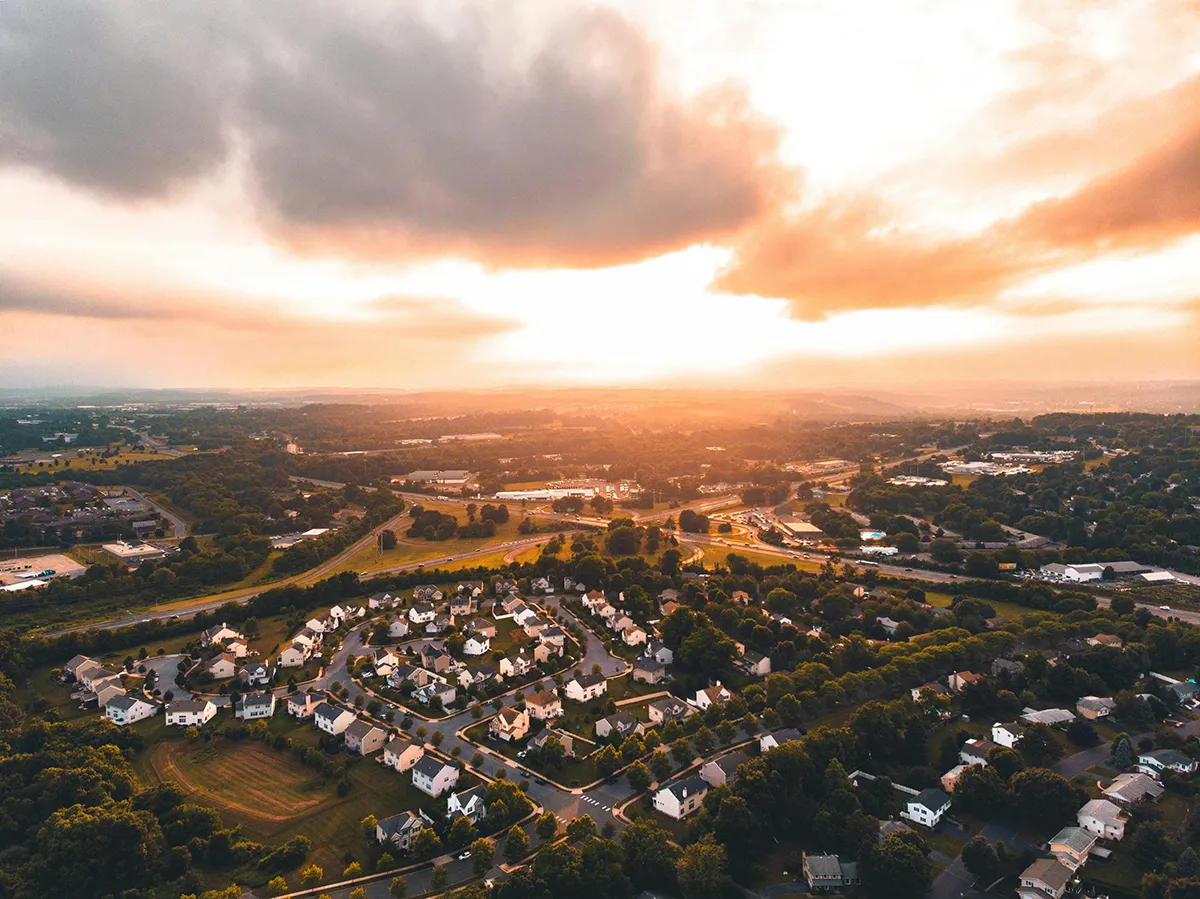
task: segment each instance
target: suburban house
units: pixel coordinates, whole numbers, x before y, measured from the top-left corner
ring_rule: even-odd
[[[565,646],[566,640],[566,634],[560,626],[552,625],[542,630],[538,635],[539,641],[543,644],[548,644],[560,648]]]
[[[734,780],[738,766],[749,759],[745,753],[739,750],[704,764],[701,768],[699,777],[711,787],[715,787],[730,783]]]
[[[498,663],[498,669],[501,676],[506,678],[525,675],[533,667],[533,660],[526,656],[523,648],[514,655],[502,657]]]
[[[414,624],[424,625],[434,621],[436,614],[436,610],[433,606],[426,603],[419,603],[410,608],[408,614],[409,620]]]
[[[632,625],[622,630],[621,635],[622,641],[629,646],[636,646],[645,644],[648,638],[646,632],[642,627],[636,625]]]
[[[450,601],[450,614],[455,617],[469,615],[477,611],[477,603],[474,597],[467,595],[459,594],[452,597]]]
[[[135,695],[126,694],[110,698],[105,707],[105,716],[115,724],[124,726],[155,715],[158,710],[157,706]]]
[[[991,664],[991,675],[999,678],[1003,673],[1014,677],[1020,674],[1024,671],[1024,664],[1018,661],[1001,658],[995,658]]]
[[[653,658],[663,665],[669,665],[673,663],[673,651],[660,641],[656,640],[649,640],[643,651],[643,655],[649,658]]]
[[[470,656],[480,656],[490,651],[491,647],[490,639],[488,637],[479,635],[470,635],[465,641],[463,647],[463,654]]]
[[[234,640],[225,644],[225,651],[239,659],[244,658],[248,655],[249,651],[248,645],[244,641]]]
[[[716,685],[705,689],[697,690],[695,698],[696,706],[701,710],[707,710],[712,704],[723,704],[727,702],[732,698],[732,693],[718,682]]]
[[[494,596],[503,596],[518,591],[518,586],[516,581],[505,578],[497,578],[492,584]]]
[[[1121,808],[1107,799],[1092,799],[1077,811],[1077,822],[1079,826],[1101,838],[1119,841],[1123,839],[1127,818]]]
[[[412,780],[413,786],[425,793],[436,798],[456,784],[459,776],[459,769],[454,765],[425,754],[412,768]]]
[[[67,663],[63,666],[63,672],[74,680],[80,680],[79,673],[82,669],[90,666],[98,668],[101,665],[93,659],[89,657],[81,655],[76,655]]]
[[[992,741],[997,745],[1010,749],[1015,748],[1018,742],[1024,734],[1024,728],[1016,724],[1001,724],[997,723],[992,725]]]
[[[937,697],[945,699],[950,697],[950,691],[940,683],[932,682],[920,686],[911,688],[910,692],[914,702],[920,701],[922,693],[927,690],[932,691]]]
[[[231,654],[223,652],[207,663],[206,670],[217,680],[232,678],[237,672],[235,657]]]
[[[116,696],[124,695],[125,691],[123,686],[118,680],[116,681],[107,683],[99,687],[93,695],[95,696],[97,707],[101,709],[105,708],[109,700]]]
[[[380,592],[372,595],[368,600],[368,607],[372,610],[383,610],[392,608],[400,598],[397,595],[389,592]]]
[[[523,627],[527,626],[530,622],[537,618],[537,613],[531,608],[523,603],[518,603],[514,609],[512,615],[513,620],[519,625]]]
[[[856,862],[843,862],[835,855],[812,855],[802,852],[802,871],[805,879],[812,891],[840,890],[844,887],[860,883]]]
[[[1186,775],[1194,773],[1200,765],[1196,760],[1173,749],[1160,749],[1139,754],[1137,761],[1139,767],[1153,776],[1160,775],[1163,771],[1168,769],[1180,775]]]
[[[563,715],[563,709],[560,697],[555,693],[545,690],[541,690],[526,699],[526,710],[530,718],[538,720],[549,720]]]
[[[201,633],[201,646],[211,646],[217,643],[224,643],[237,640],[235,641],[245,642],[245,637],[239,632],[229,627],[226,623],[222,623],[206,630]]]
[[[323,702],[320,694],[297,693],[288,697],[287,704],[287,713],[298,718],[306,718],[312,715],[316,707]]]
[[[591,590],[586,593],[581,600],[583,605],[590,611],[594,613],[599,608],[607,603],[605,594],[601,591],[597,590]]]
[[[389,621],[388,629],[389,637],[393,639],[399,639],[407,636],[409,632],[409,622],[403,617],[398,617]]]
[[[1114,699],[1091,696],[1084,696],[1077,701],[1076,710],[1080,717],[1090,720],[1095,720],[1110,716],[1116,705]]]
[[[661,725],[669,721],[681,721],[693,714],[695,710],[686,703],[672,697],[668,697],[648,703],[647,710],[651,725]]]
[[[1119,636],[1111,634],[1098,634],[1091,637],[1087,638],[1087,644],[1091,646],[1104,646],[1118,648],[1123,647],[1123,641]]]
[[[424,820],[410,812],[406,811],[379,821],[376,826],[376,839],[381,844],[392,844],[405,851],[409,850],[417,834],[423,829],[428,826]]]
[[[202,700],[176,700],[168,703],[166,707],[166,725],[171,726],[202,726],[214,717],[216,713],[216,706],[210,699]]]
[[[423,667],[438,674],[444,673],[449,670],[452,660],[448,654],[434,646],[426,646],[421,650],[420,655],[421,662]]]
[[[937,788],[929,788],[907,801],[905,808],[900,814],[902,817],[930,828],[935,827],[951,806],[951,797],[942,790]]]
[[[484,795],[485,787],[481,785],[465,791],[451,794],[447,802],[447,817],[451,820],[458,816],[465,816],[473,825],[477,825],[486,817],[487,809]]]
[[[1064,709],[1051,708],[1039,710],[1031,708],[1026,708],[1020,717],[1021,721],[1027,724],[1033,724],[1038,723],[1050,726],[1058,726],[1067,724],[1076,719],[1074,713]]]
[[[443,592],[435,585],[424,584],[414,587],[413,592],[413,600],[421,602],[438,602],[442,600],[444,596]]]
[[[235,718],[250,720],[271,718],[275,712],[276,700],[274,693],[268,692],[245,694],[237,698],[233,705]]]
[[[119,677],[118,673],[108,668],[96,665],[95,667],[85,666],[79,669],[80,673],[79,675],[81,683],[89,690],[94,692],[98,686]]]
[[[482,618],[473,618],[464,626],[464,633],[492,639],[496,637],[497,633],[497,628],[494,623]]]
[[[531,591],[548,594],[553,592],[553,586],[549,578],[543,577],[531,579],[530,586]]]
[[[609,628],[614,631],[620,633],[634,626],[633,620],[626,614],[622,612],[610,617],[607,623]]]
[[[972,672],[954,672],[948,678],[948,685],[951,692],[959,692],[969,685],[983,681],[983,676]]]
[[[557,646],[552,642],[543,642],[533,647],[533,655],[535,663],[539,664],[543,664],[552,657],[562,657],[565,651],[564,646]]]
[[[1050,853],[1072,871],[1076,870],[1086,862],[1092,849],[1096,843],[1097,835],[1084,828],[1076,826],[1065,826],[1049,842]]]
[[[577,702],[585,702],[594,699],[607,692],[607,682],[602,674],[575,675],[565,684],[565,694],[567,698]]]
[[[735,666],[746,675],[753,677],[767,677],[771,672],[771,665],[769,657],[753,650],[747,650],[735,662]]]
[[[424,687],[432,681],[433,675],[426,669],[406,664],[399,664],[388,677],[388,685],[397,689],[407,682],[411,682],[415,688]]]
[[[1200,694],[1200,685],[1189,681],[1182,682],[1171,684],[1167,687],[1175,694],[1176,699],[1181,703],[1190,704],[1195,702],[1198,694]]]
[[[434,635],[442,633],[449,629],[453,622],[451,616],[444,613],[436,614],[433,620],[425,624],[425,633],[428,635]]]
[[[319,729],[332,735],[341,735],[351,723],[356,720],[356,716],[348,711],[332,705],[327,702],[322,702],[314,708],[313,716],[314,722]]]
[[[963,772],[973,766],[966,764],[958,764],[946,772],[941,776],[940,781],[943,790],[948,793],[953,793]]]
[[[760,752],[766,752],[788,742],[800,739],[801,735],[798,729],[792,728],[788,728],[761,735],[759,739]]]
[[[399,737],[392,737],[386,744],[382,759],[384,764],[402,773],[413,767],[424,754],[424,748],[418,743]]]
[[[511,707],[503,707],[491,721],[490,730],[491,736],[510,742],[522,740],[527,735],[529,728],[529,714]]]
[[[531,739],[529,746],[535,749],[541,749],[548,739],[552,738],[558,741],[563,747],[566,758],[575,758],[574,740],[571,735],[562,731],[557,731],[547,728]]]
[[[378,726],[357,718],[343,730],[347,751],[363,755],[368,755],[383,748],[387,735],[386,731]]]
[[[987,754],[998,745],[987,739],[968,739],[960,749],[959,758],[962,763],[968,765],[978,765],[987,766]]]
[[[888,617],[884,616],[877,618],[876,622],[886,635],[890,637],[894,635],[900,623]]]
[[[249,686],[267,686],[274,675],[274,669],[260,662],[253,662],[244,666],[239,673],[239,677]]]
[[[454,702],[457,696],[456,687],[440,682],[432,682],[427,685],[413,692],[412,697],[421,704],[429,705],[436,700],[444,707]]]
[[[598,738],[607,739],[611,736],[622,739],[630,734],[641,734],[644,730],[642,723],[630,713],[618,711],[612,715],[596,720],[594,727],[594,733]]]
[[[1115,803],[1124,807],[1129,807],[1146,800],[1155,801],[1164,792],[1164,787],[1149,776],[1139,773],[1124,773],[1117,776],[1109,786],[1102,790],[1103,796]]]
[[[1036,860],[1022,872],[1017,890],[1019,899],[1061,899],[1072,875],[1072,871],[1054,858],[1042,858]]]
[[[691,777],[666,785],[656,792],[653,799],[653,805],[656,810],[677,820],[681,819],[700,808],[709,788],[708,784],[698,777]]]
[[[656,684],[664,680],[666,676],[666,667],[653,658],[643,658],[638,659],[634,664],[632,671],[632,679],[637,682]]]
[[[302,667],[306,661],[309,653],[303,643],[293,642],[290,646],[281,651],[278,657],[278,663],[281,668],[291,668]]]

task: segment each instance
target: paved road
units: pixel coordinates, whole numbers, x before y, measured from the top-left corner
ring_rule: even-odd
[[[172,532],[171,536],[178,539],[182,539],[187,536],[187,526],[185,521],[179,516],[135,489],[126,485],[123,489],[132,497],[145,503],[150,506],[169,523]]]

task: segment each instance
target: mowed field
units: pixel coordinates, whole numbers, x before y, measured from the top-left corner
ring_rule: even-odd
[[[167,741],[157,743],[149,753],[148,763],[159,781],[178,783],[202,803],[219,809],[223,816],[265,836],[271,836],[282,823],[300,815],[336,795],[333,787],[325,785],[321,776],[291,756],[256,742],[218,740],[212,743]]]

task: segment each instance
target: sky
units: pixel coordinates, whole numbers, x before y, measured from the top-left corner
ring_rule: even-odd
[[[0,6],[0,383],[11,386],[483,388],[514,385],[630,384],[772,386],[1019,380],[1043,381],[1200,378],[1200,6],[1191,0],[861,0],[703,0],[344,2],[257,0],[253,3],[10,0]]]

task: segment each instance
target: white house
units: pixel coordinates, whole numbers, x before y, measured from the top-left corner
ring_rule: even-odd
[[[127,725],[151,717],[157,713],[157,706],[135,695],[126,694],[122,696],[115,696],[109,700],[105,707],[105,716],[116,725]]]
[[[384,747],[383,763],[401,773],[412,768],[424,755],[424,748],[418,743],[398,737],[393,737]]]
[[[313,713],[314,722],[320,730],[333,735],[341,735],[351,723],[356,720],[356,716],[348,711],[332,705],[327,702],[321,702],[315,709]]]
[[[607,692],[607,683],[602,674],[589,674],[587,675],[576,675],[566,683],[564,691],[567,698],[577,702],[585,702],[594,699]]]
[[[621,632],[622,640],[627,646],[635,646],[647,643],[647,635],[645,630],[639,626],[633,625],[625,629]]]
[[[372,595],[368,601],[368,605],[371,610],[375,610],[388,609],[395,605],[399,597],[393,593],[387,592],[379,592]]]
[[[257,662],[253,662],[244,666],[239,673],[242,680],[247,684],[251,686],[266,686],[270,681],[274,674],[273,668],[263,663]]]
[[[455,766],[428,755],[424,755],[412,768],[412,780],[413,786],[433,797],[438,797],[457,783],[459,775],[459,769]]]
[[[236,673],[236,660],[230,653],[221,653],[208,662],[205,669],[211,674],[213,678],[218,680],[232,678]]]
[[[720,786],[734,781],[738,767],[749,759],[745,752],[739,750],[705,763],[701,768],[699,777],[706,783],[713,787]]]
[[[1188,775],[1193,773],[1197,770],[1198,764],[1196,760],[1173,749],[1161,749],[1139,754],[1138,759],[1138,765],[1153,776],[1159,776],[1163,771],[1168,769],[1180,775]]]
[[[489,637],[477,635],[472,635],[465,640],[463,650],[464,654],[470,656],[480,656],[490,651],[491,646]]]
[[[884,616],[876,618],[876,622],[888,637],[894,636],[899,623],[889,617]]]
[[[978,765],[987,766],[987,754],[998,745],[986,739],[968,739],[960,749],[959,758],[962,763],[968,765]]]
[[[409,631],[409,624],[407,620],[402,617],[397,617],[390,622],[388,627],[389,637],[396,639],[402,638],[408,635]]]
[[[486,817],[487,809],[484,796],[485,790],[484,786],[478,786],[462,792],[452,793],[447,802],[447,817],[452,820],[457,816],[465,816],[473,824],[477,825]]]
[[[1077,822],[1080,827],[1104,839],[1119,840],[1123,839],[1127,818],[1121,808],[1109,800],[1100,798],[1091,800],[1077,811]]]
[[[937,788],[929,788],[907,801],[905,809],[900,813],[902,817],[931,828],[935,827],[951,806],[951,797],[942,790]]]
[[[655,793],[653,803],[656,810],[676,820],[682,819],[700,808],[710,786],[698,777],[691,777],[664,786]]]
[[[802,736],[797,728],[788,728],[761,735],[759,739],[760,752],[766,752],[788,742],[799,740]]]
[[[714,704],[723,704],[727,702],[732,698],[732,693],[719,683],[711,687],[696,691],[695,702],[697,707],[702,711],[707,709]]]
[[[171,726],[202,726],[214,717],[216,713],[216,706],[210,699],[201,700],[176,700],[168,703],[166,707],[166,725]]]
[[[1016,747],[1016,745],[1024,734],[1024,728],[1016,724],[1005,724],[995,723],[992,727],[992,742],[1000,746],[1011,749]]]
[[[204,646],[209,646],[219,642],[223,643],[233,641],[239,641],[244,642],[245,638],[241,633],[229,627],[226,622],[205,630],[201,635],[201,644]]]
[[[560,697],[555,693],[549,691],[541,690],[526,699],[526,710],[531,718],[542,720],[551,720],[564,714]]]
[[[234,717],[247,720],[264,719],[272,717],[276,706],[276,699],[273,693],[269,692],[245,694],[237,699],[234,704]]]
[[[431,605],[422,603],[415,605],[409,609],[408,617],[413,624],[424,625],[434,621],[436,614],[435,608]]]

